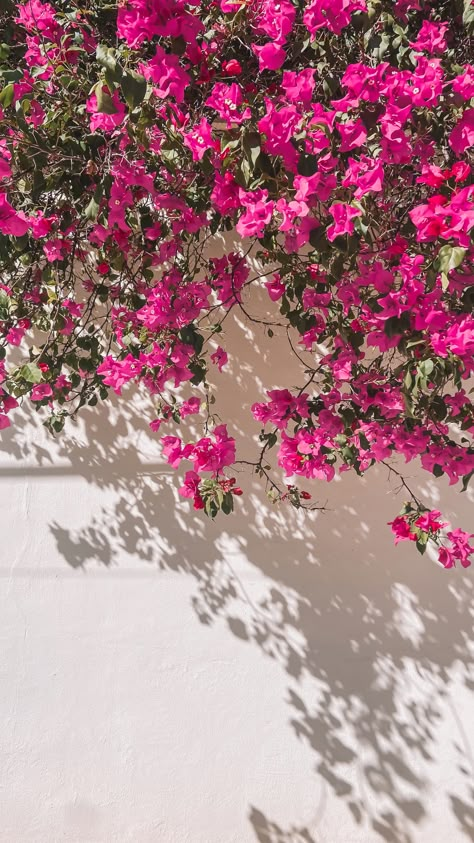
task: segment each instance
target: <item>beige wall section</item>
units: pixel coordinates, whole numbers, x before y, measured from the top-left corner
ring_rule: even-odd
[[[446,572],[405,545],[394,549],[386,522],[400,509],[401,501],[384,472],[313,487],[328,511],[318,517],[270,507],[251,480],[234,518],[207,522],[182,502],[176,509],[174,475],[161,463],[155,437],[147,432],[150,410],[133,394],[111,415],[89,411],[54,444],[34,421],[3,434],[0,454],[2,542],[0,577],[2,644],[0,651],[0,842],[5,843],[316,843],[458,843],[474,839],[473,762],[473,572]],[[240,429],[245,452],[259,427],[248,419],[248,405],[262,397],[259,388],[300,383],[275,339],[245,336],[236,320],[227,339],[233,349],[229,371],[219,376],[219,412]],[[441,482],[444,511],[464,526],[472,525],[473,495],[458,495]],[[413,481],[435,504],[438,499],[427,475]]]

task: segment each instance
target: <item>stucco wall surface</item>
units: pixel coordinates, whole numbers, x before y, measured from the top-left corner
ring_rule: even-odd
[[[309,516],[268,505],[254,479],[239,478],[247,491],[234,518],[210,523],[183,501],[177,509],[175,476],[161,460],[155,436],[147,431],[151,412],[144,399],[130,392],[128,400],[108,414],[89,410],[56,441],[51,440],[34,417],[3,434],[0,453],[1,601],[0,696],[0,841],[7,843],[320,843],[460,843],[474,839],[473,750],[473,583],[471,571],[446,572],[408,546],[393,547],[387,523],[399,510],[403,497],[386,471],[313,487],[326,512]],[[271,340],[258,336],[259,353],[237,318],[233,326],[238,352],[220,377],[221,412],[239,432],[245,451],[258,431],[256,423],[241,421],[262,390],[294,383],[285,357],[276,361]],[[473,495],[458,495],[440,482],[444,512],[465,527],[472,523]],[[441,501],[426,475],[411,480],[433,505]]]

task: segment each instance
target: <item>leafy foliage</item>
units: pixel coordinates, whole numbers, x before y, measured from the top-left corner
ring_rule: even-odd
[[[0,8],[0,232],[0,357],[1,369],[0,428],[10,425],[9,412],[29,397],[54,433],[61,430],[67,417],[136,381],[155,396],[157,411],[152,430],[199,414],[204,436],[191,444],[171,433],[161,439],[169,463],[192,462],[180,491],[210,516],[230,512],[239,493],[228,468],[242,462],[224,424],[216,424],[207,369],[226,366],[225,319],[236,308],[246,320],[262,322],[271,338],[276,320],[287,327],[290,351],[302,359],[302,388],[272,390],[251,408],[262,425],[260,454],[248,465],[264,479],[271,500],[311,508],[310,493],[280,479],[269,458],[273,448],[286,479],[332,480],[337,471],[353,470],[360,475],[398,453],[465,490],[474,471],[474,414],[468,386],[474,367],[473,177],[474,118],[473,11],[471,0],[309,0],[158,0],[126,0],[117,7],[90,0],[29,1],[17,5],[4,0]],[[391,526],[398,539],[413,540],[421,553],[430,540],[439,545],[442,565],[469,564],[469,533],[452,529],[422,503],[399,475],[410,500]],[[211,260],[205,248],[211,238],[234,229],[241,236],[241,249]],[[250,315],[247,303],[256,285],[268,292],[268,319]],[[263,265],[264,273],[251,277],[253,258]],[[186,397],[186,389],[200,386],[200,394]]]

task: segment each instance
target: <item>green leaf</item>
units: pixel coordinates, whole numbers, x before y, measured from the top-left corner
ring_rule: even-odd
[[[419,372],[426,380],[429,376],[433,371],[434,367],[434,363],[432,359],[426,359],[420,363],[417,368]]]
[[[370,450],[371,445],[367,438],[363,433],[359,433],[359,437],[360,445],[363,450]]]
[[[204,341],[204,337],[197,331],[194,325],[191,324],[186,326],[179,331],[179,337],[182,342],[193,347],[197,354],[201,352],[203,345]]]
[[[315,175],[318,169],[319,160],[318,156],[309,154],[301,153],[299,157],[297,168],[298,174],[304,176],[309,177]]]
[[[10,83],[19,82],[23,78],[23,74],[21,69],[15,68],[17,69],[13,69],[8,68],[8,69],[0,69],[0,75],[3,79],[5,83]],[[44,67],[43,70],[44,73]]]
[[[105,45],[99,44],[96,50],[96,57],[98,62],[107,72],[109,77],[116,83],[120,83],[123,71],[117,61],[115,52],[113,48],[107,48]]]
[[[85,209],[84,214],[86,218],[92,221],[96,219],[98,215],[100,208],[100,203],[103,193],[103,189],[102,185],[98,185],[90,201]]]
[[[123,75],[120,82],[121,89],[124,97],[130,109],[133,110],[143,102],[147,88],[147,81],[142,75],[134,71],[128,70]]]
[[[426,550],[427,538],[426,539],[426,540],[419,538],[416,542],[416,547],[420,554],[424,554]]]
[[[277,442],[277,437],[276,433],[273,432],[266,435],[267,445],[270,450]]]
[[[261,151],[261,140],[259,132],[245,132],[243,139],[243,149],[245,154],[253,169],[254,170]]]
[[[93,222],[97,218],[99,211],[100,207],[93,196],[90,201],[86,207],[84,213],[85,217]]]
[[[22,366],[19,373],[22,378],[28,382],[36,384],[42,382],[42,373],[39,367],[34,363],[29,363]]]
[[[216,505],[212,498],[208,497],[205,502],[205,507],[204,507],[206,515],[207,515],[212,518],[216,517],[217,511]]]
[[[117,109],[113,101],[109,94],[105,90],[103,85],[100,81],[95,87],[94,90],[97,100],[97,111],[101,113],[110,114],[117,114]]]
[[[3,89],[0,94],[0,105],[6,108],[12,103],[14,94],[14,88],[13,84],[7,84]]]
[[[447,409],[443,399],[441,396],[435,396],[431,402],[431,411],[434,416],[438,421],[442,421],[446,417]]]
[[[440,274],[441,272],[443,289],[446,290],[449,283],[447,276],[450,271],[459,267],[463,262],[467,249],[460,247],[453,247],[448,244],[440,248],[435,264],[436,268]]]
[[[240,165],[234,174],[236,180],[239,185],[245,188],[248,188],[250,184],[252,178],[253,172],[247,159],[242,157]]]
[[[224,498],[221,507],[224,514],[229,515],[233,510],[233,495],[229,492],[224,495]]]
[[[474,29],[474,6],[470,0],[464,0],[463,18],[462,18],[464,26],[469,29]]]
[[[462,487],[461,492],[465,492],[467,490],[469,483],[471,479],[474,475],[474,468],[470,473],[463,476],[462,479]]]

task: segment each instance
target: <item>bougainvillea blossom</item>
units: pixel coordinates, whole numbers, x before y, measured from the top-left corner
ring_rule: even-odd
[[[151,398],[150,429],[161,441],[164,459],[180,472],[179,495],[210,516],[231,512],[242,492],[233,474],[246,466],[259,475],[273,504],[318,507],[318,488],[348,470],[362,476],[377,464],[387,470],[407,499],[390,524],[396,542],[411,541],[421,553],[434,544],[441,567],[469,566],[474,537],[420,500],[399,468],[416,460],[424,471],[466,491],[474,472],[472,377],[474,373],[474,108],[473,13],[471,1],[385,0],[191,0],[122,0],[116,5],[79,7],[75,1],[4,0],[0,15],[0,172],[0,430],[7,429],[28,400],[52,432],[60,432],[68,417],[115,394],[125,400],[137,383]],[[257,384],[248,404],[258,446],[254,461],[242,459],[239,439],[219,402],[219,384],[242,375],[226,340],[232,312],[245,323],[258,352],[259,335],[288,337],[288,353],[302,366],[300,385],[281,383]],[[227,231],[241,239],[228,249],[221,244]],[[253,302],[264,297],[265,312],[254,313]],[[311,492],[294,484],[301,477]]]

